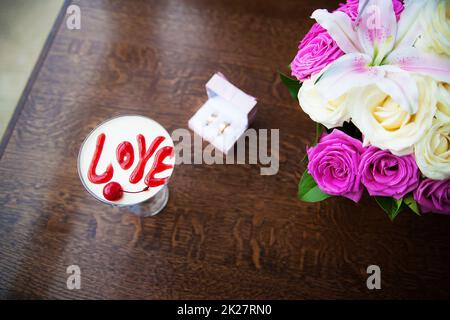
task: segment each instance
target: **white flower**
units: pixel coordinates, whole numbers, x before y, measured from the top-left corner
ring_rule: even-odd
[[[423,137],[415,146],[415,155],[417,164],[423,175],[429,178],[437,180],[442,180],[450,178],[450,122],[443,122],[437,119],[435,119],[432,126]]]
[[[438,99],[437,103],[436,118],[443,122],[450,122],[450,85],[445,83],[440,83],[438,86],[438,92],[437,99]]]
[[[415,46],[426,51],[433,52],[438,54],[450,56],[450,21],[449,17],[450,7],[450,1],[446,0],[428,0],[426,5],[423,9],[420,20],[420,24],[422,29],[420,39],[417,40]]]
[[[370,85],[374,85],[391,97],[406,111],[411,115],[416,113],[418,109],[418,89],[412,74],[427,76],[435,80],[450,83],[450,65],[448,56],[436,54],[432,52],[425,53],[414,46],[421,30],[419,20],[427,4],[427,0],[405,1],[405,7],[397,23],[392,1],[384,0],[361,0],[358,4],[358,13],[357,23],[353,23],[350,17],[343,12],[335,11],[331,13],[324,9],[320,9],[313,12],[312,16],[330,35],[345,54],[334,61],[326,67],[321,78],[316,84],[318,92],[328,100],[334,99],[355,88],[363,88]]]
[[[346,94],[332,100],[326,101],[322,96],[318,94],[317,89],[314,83],[317,79],[317,76],[313,76],[312,78],[303,82],[298,94],[298,100],[303,111],[309,115],[311,119],[322,124],[326,127],[331,128],[342,126],[344,121],[348,121],[350,117],[346,103]]]
[[[431,127],[433,118],[436,111],[436,83],[428,78],[414,77],[418,88],[418,111],[414,114],[410,114],[402,108],[398,102],[375,86],[373,85],[360,90],[354,90],[349,95],[348,103],[353,123],[357,126],[364,136],[364,145],[370,144],[384,150],[388,148],[393,154],[400,155],[405,155],[413,152],[413,145],[418,142],[425,132]]]

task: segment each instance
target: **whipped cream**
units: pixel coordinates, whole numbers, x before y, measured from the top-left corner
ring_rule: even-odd
[[[149,199],[159,192],[164,186],[151,187],[146,191],[138,193],[124,193],[120,200],[114,201],[107,200],[103,195],[103,189],[106,184],[110,182],[117,182],[122,186],[123,190],[133,192],[140,191],[147,187],[144,182],[145,177],[151,169],[158,151],[165,146],[174,147],[173,142],[168,132],[158,123],[151,119],[137,115],[126,115],[110,119],[102,123],[90,133],[83,143],[79,153],[78,164],[78,169],[80,177],[86,189],[94,196],[98,199],[104,202],[117,205],[131,205],[139,203]],[[161,143],[145,165],[144,175],[140,181],[134,184],[130,183],[129,179],[131,174],[138,164],[140,158],[137,137],[140,134],[145,137],[146,147],[147,150],[155,138],[161,136],[166,139]],[[110,163],[114,171],[112,179],[106,183],[96,184],[90,181],[88,177],[89,167],[95,151],[98,136],[104,133],[106,137],[103,148],[96,170],[96,174],[102,174],[106,169]],[[116,152],[118,145],[126,140],[133,146],[134,154],[134,161],[130,168],[126,170],[122,169],[116,157]],[[171,168],[156,174],[154,178],[168,178],[171,176],[175,162],[175,156],[164,159],[163,163],[173,166]]]

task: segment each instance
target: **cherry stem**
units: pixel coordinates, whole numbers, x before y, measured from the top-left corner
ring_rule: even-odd
[[[148,191],[150,187],[148,186],[146,187],[140,191],[127,191],[123,190],[124,193],[140,193],[146,191]]]

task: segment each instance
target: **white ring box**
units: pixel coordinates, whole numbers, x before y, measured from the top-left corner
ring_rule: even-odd
[[[247,94],[232,84],[220,73],[216,73],[206,84],[206,90],[209,98],[206,102],[195,114],[189,121],[189,128],[204,139],[211,143],[214,147],[226,155],[229,151],[255,118],[257,109],[256,106],[257,100],[253,97]]]

